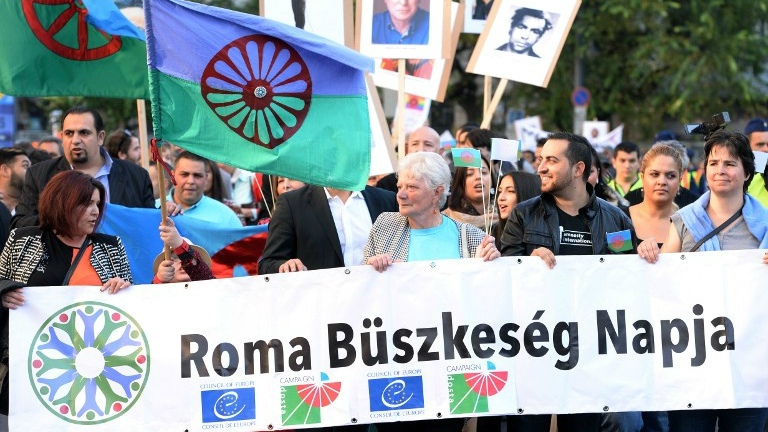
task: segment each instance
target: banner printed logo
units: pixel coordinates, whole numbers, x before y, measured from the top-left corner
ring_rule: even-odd
[[[326,382],[330,379],[327,374],[321,372],[321,383],[308,384],[285,386],[281,386],[281,405],[282,421],[284,426],[293,425],[298,425],[317,424],[321,422],[321,408],[325,407],[333,403],[337,398],[341,391],[342,382]]]
[[[370,411],[385,411],[424,408],[423,382],[421,376],[408,376],[406,377],[372,379],[368,379],[370,407]]]
[[[123,311],[113,306],[98,302],[84,302],[68,306],[51,315],[39,329],[30,347],[28,365],[28,374],[33,390],[42,404],[56,416],[70,423],[87,425],[104,423],[118,417],[129,410],[138,399],[146,385],[150,365],[149,346],[145,335],[135,320]]]
[[[312,93],[312,82],[307,65],[296,50],[279,39],[264,35],[250,35],[235,40],[224,47],[210,60],[204,71],[200,82],[202,95],[208,105],[221,120],[236,133],[245,139],[268,149],[273,149],[291,138],[300,128],[308,114]]]
[[[94,27],[86,22],[88,12],[81,0],[21,0],[26,21],[33,33],[42,44],[51,51],[60,56],[70,60],[81,61],[98,60],[112,55],[118,52],[122,46],[122,39],[118,36],[108,34]],[[61,9],[61,5],[67,5],[65,9]]]
[[[254,420],[256,416],[255,388],[236,388],[232,389],[201,391],[202,419],[203,423],[224,422],[229,421]]]
[[[508,376],[508,371],[496,371],[495,365],[489,361],[485,372],[452,374],[448,375],[448,385],[450,409],[450,414],[460,414],[485,413],[489,412],[489,398],[500,392],[506,384]]]

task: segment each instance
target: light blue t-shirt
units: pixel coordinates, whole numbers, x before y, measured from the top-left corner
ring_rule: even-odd
[[[459,244],[459,232],[455,223],[443,214],[441,224],[436,227],[425,229],[410,229],[410,236],[407,261],[420,261],[450,259],[456,259],[460,258]]]

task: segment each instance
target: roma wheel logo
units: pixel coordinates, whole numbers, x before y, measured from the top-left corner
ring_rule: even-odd
[[[21,0],[25,18],[34,35],[50,50],[60,56],[72,60],[80,61],[97,60],[110,56],[120,50],[122,42],[120,37],[108,34],[86,23],[87,10],[80,0]]]
[[[252,35],[237,39],[220,50],[210,61],[204,70],[201,82],[201,90],[203,98],[216,115],[235,132],[246,140],[267,148],[272,149],[289,139],[299,130],[308,113],[312,92],[312,83],[307,66],[296,50],[279,39],[262,35]]]
[[[145,387],[149,371],[149,354],[147,340],[137,323],[124,312],[112,306],[97,302],[85,302],[68,306],[49,317],[38,331],[29,350],[28,372],[33,389],[38,398],[53,414],[70,423],[89,425],[107,422],[129,410],[139,397]]]

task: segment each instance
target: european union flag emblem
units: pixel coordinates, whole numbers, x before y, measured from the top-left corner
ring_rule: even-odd
[[[423,384],[421,375],[405,377],[374,379],[368,380],[370,407],[370,411],[385,411],[424,408]]]
[[[255,399],[255,388],[234,388],[233,389],[202,391],[201,394],[202,418],[203,423],[247,420],[252,420],[256,418]]]

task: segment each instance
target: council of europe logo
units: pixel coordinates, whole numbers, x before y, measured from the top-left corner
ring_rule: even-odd
[[[385,411],[424,408],[423,385],[422,376],[409,376],[407,377],[369,379],[368,384],[369,389],[370,411]]]
[[[83,302],[68,306],[51,315],[38,330],[30,346],[28,362],[28,375],[34,392],[42,404],[55,415],[69,423],[89,425],[107,422],[127,412],[137,401],[147,382],[150,363],[149,346],[145,335],[135,320],[122,310],[108,304],[97,302]]]
[[[201,391],[202,419],[203,423],[221,422],[247,420],[254,420],[256,415],[255,398],[255,388],[231,388],[229,389]]]

